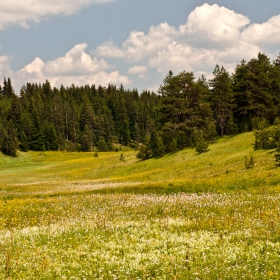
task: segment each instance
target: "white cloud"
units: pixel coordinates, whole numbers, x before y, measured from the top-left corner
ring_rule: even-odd
[[[39,76],[43,75],[42,74],[42,69],[45,64],[39,57],[36,57],[31,63],[24,67],[20,72],[24,73],[25,72],[28,74],[37,74]]]
[[[158,72],[166,73],[170,70],[177,72],[186,71],[192,71],[196,73],[205,72],[212,73],[216,64],[219,64],[225,66],[229,72],[233,72],[236,65],[238,63],[243,59],[248,60],[256,56],[261,50],[260,48],[256,46],[246,42],[240,42],[238,45],[233,47],[222,50],[214,50],[216,49],[209,50],[201,48],[197,48],[191,47],[185,44],[174,43],[162,51],[155,57],[149,60],[149,66],[152,68],[156,68]]]
[[[124,53],[123,50],[120,49],[115,46],[111,40],[110,42],[102,44],[103,45],[98,46],[96,50],[92,52],[92,53],[102,57],[124,57]]]
[[[146,59],[155,55],[169,44],[172,43],[178,32],[175,28],[170,26],[166,23],[162,23],[159,25],[150,27],[148,34],[145,35],[145,33],[140,31],[132,31],[127,39],[123,44],[121,49],[114,46],[113,42],[106,43],[98,47],[93,53],[106,57],[124,57],[127,61],[132,62],[137,62]]]
[[[108,73],[104,71],[110,68],[109,64],[105,61],[103,59],[99,60],[95,57],[93,58],[85,52],[87,45],[85,44],[78,44],[63,56],[52,61],[44,62],[38,57],[33,60],[33,61],[18,72],[13,75],[17,81],[23,83],[19,86],[28,82],[44,82],[47,78],[52,85],[58,87],[62,84],[66,86],[73,84],[77,85],[92,84],[100,85],[104,86],[110,83],[115,84],[122,84],[126,85],[131,83],[128,77],[122,75],[117,71],[115,71]]]
[[[107,69],[111,68],[110,67],[107,62],[102,59],[98,60],[96,57],[92,58],[89,54],[85,53],[85,49],[87,48],[87,44],[79,44],[69,51],[64,57],[60,57],[53,61],[50,61],[45,64],[43,70],[45,74],[52,75],[83,75],[92,73]]]
[[[263,46],[268,46],[279,45],[280,41],[280,15],[273,17],[266,22],[262,24],[254,24],[250,25],[247,29],[243,31],[241,36],[242,40],[246,41]]]
[[[132,68],[128,69],[128,73],[134,75],[139,75],[139,78],[143,78],[148,70],[146,66],[133,66],[135,67],[130,67]]]
[[[28,27],[30,22],[38,22],[45,19],[50,16],[57,15],[70,15],[89,5],[99,3],[105,3],[110,2],[115,0],[78,0],[80,1],[72,0],[47,0],[11,0],[7,1],[0,1],[0,30],[4,29],[10,25],[14,24],[18,24],[26,28]]]
[[[151,27],[147,35],[144,34],[144,32],[136,31],[131,32],[129,38],[124,42],[123,46],[123,50],[125,54],[126,59],[131,62],[136,62],[154,55],[159,51],[164,48],[174,40],[176,33],[176,29],[170,26],[166,23],[161,23],[160,25]]]
[[[211,6],[209,4],[205,4],[192,11],[188,18],[186,25],[180,26],[180,31],[183,36],[187,36],[189,40],[187,41],[192,41],[192,44],[196,44],[203,45],[206,49],[208,44],[213,45],[217,48],[225,47],[230,46],[238,41],[240,37],[240,30],[245,26],[250,23],[250,20],[246,17],[224,7],[220,7],[216,4]]]
[[[215,5],[204,4],[191,12],[185,24],[176,29],[167,23],[162,23],[157,26],[152,26],[146,34],[140,31],[132,31],[129,36],[123,43],[121,48],[117,48],[112,41],[102,45],[94,51],[101,56],[122,58],[129,62],[139,62],[164,74],[171,70],[178,72],[184,70],[199,73],[204,72],[211,73],[217,63],[228,67],[233,70],[237,63],[244,59],[250,59],[255,56],[262,50],[258,45],[243,36],[244,30],[250,21],[247,17],[226,8]],[[128,74],[133,74],[138,69],[133,67],[128,70]]]
[[[2,55],[4,56],[0,56],[0,76],[4,76],[9,77],[12,73],[12,71],[10,69],[10,58],[6,55]]]
[[[197,75],[203,74],[209,78],[216,64],[223,65],[229,72],[233,72],[236,66],[242,59],[249,60],[261,52],[271,53],[272,47],[276,48],[280,42],[280,15],[272,18],[262,24],[251,24],[248,18],[224,7],[205,4],[191,12],[185,24],[175,28],[166,23],[162,23],[157,26],[152,26],[147,33],[139,31],[132,31],[126,40],[122,44],[120,48],[112,41],[106,42],[91,52],[92,56],[86,52],[87,44],[79,44],[63,56],[51,61],[45,62],[38,58],[26,66],[14,76],[18,79],[22,79],[23,84],[30,78],[35,82],[42,81],[47,78],[57,87],[61,82],[66,85],[92,83],[104,85],[111,83],[129,85],[131,82],[127,76],[123,76],[117,71],[109,72],[110,66],[102,57],[120,58],[119,64],[123,68],[128,64],[134,63],[128,67],[127,74],[136,75],[141,78],[145,77],[145,82],[159,83],[154,78],[157,72],[163,77],[170,69],[174,72],[187,71],[192,71]],[[4,73],[2,69],[9,69],[7,57],[3,55],[2,60],[7,62],[1,62],[0,56],[0,72]],[[95,2],[90,0],[83,0],[81,6]],[[75,1],[69,1],[70,11],[72,6]],[[67,2],[63,0],[62,5]]]

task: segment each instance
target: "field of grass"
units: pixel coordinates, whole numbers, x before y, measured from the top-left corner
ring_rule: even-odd
[[[192,148],[157,159],[142,161],[137,160],[135,151],[122,151],[126,162],[120,161],[120,152],[108,153],[99,153],[99,157],[94,157],[92,153],[39,152],[19,153],[19,157],[14,159],[0,155],[0,279],[280,279],[280,169],[275,166],[273,151],[254,151],[252,145],[254,138],[252,132],[233,137],[222,139],[210,146],[210,152],[198,155]],[[245,169],[244,162],[245,156],[254,158],[255,166],[251,169]]]

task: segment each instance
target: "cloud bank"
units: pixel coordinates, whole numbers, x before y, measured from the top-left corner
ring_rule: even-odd
[[[88,6],[92,4],[111,2],[115,0],[78,0],[80,1],[72,0],[47,0],[49,1],[41,0],[11,0],[7,1],[0,1],[0,30],[4,29],[11,25],[19,24],[23,27],[28,28],[30,22],[39,22],[51,16],[60,15],[70,15],[75,13],[83,8]]]
[[[79,85],[89,84],[106,85],[109,83],[129,85],[131,82],[128,77],[122,75],[117,71],[108,72],[108,70],[112,68],[104,59],[92,58],[86,51],[88,45],[84,43],[82,44],[78,44],[63,56],[51,61],[44,62],[39,57],[35,58],[32,62],[13,75],[16,79],[18,84],[19,80],[23,84],[27,82],[44,82],[47,78],[52,85],[58,87],[62,84],[67,86],[72,84]]]
[[[86,51],[87,43],[78,44],[63,56],[46,62],[37,57],[17,73],[11,73],[8,56],[0,56],[0,74],[12,77],[14,81],[21,85],[27,82],[38,82],[47,79],[55,86],[76,84],[77,85],[88,84],[107,85],[108,83],[128,85],[140,78],[143,81],[149,81],[147,88],[156,88],[170,69],[174,72],[187,71],[193,71],[198,77],[202,74],[210,78],[216,64],[223,65],[229,72],[233,72],[236,65],[243,59],[248,60],[257,56],[258,52],[264,52],[272,58],[276,58],[278,54],[275,50],[280,46],[280,15],[272,17],[268,21],[261,24],[251,23],[249,18],[224,7],[216,5],[204,4],[191,12],[188,17],[186,23],[176,28],[165,22],[155,26],[151,26],[147,33],[136,30],[132,31],[124,42],[119,45],[111,41],[105,42],[90,52]],[[52,1],[49,8],[43,1],[36,1],[40,11],[46,6],[46,10],[42,15],[65,13],[70,14],[85,6],[93,3],[110,1],[96,1],[84,0],[80,2],[65,0],[56,5],[56,1]],[[117,61],[118,65],[127,75],[123,75],[110,64],[110,60]],[[12,4],[0,4],[0,11],[4,7],[11,9]],[[19,10],[22,4],[14,0],[12,3],[19,5]],[[17,15],[18,11],[15,7],[12,11]],[[32,5],[33,1],[29,0],[27,6]],[[41,14],[37,11],[36,15],[39,19]],[[3,24],[3,19],[0,19],[0,28]],[[29,16],[28,20],[33,19]],[[151,81],[157,79],[157,82]]]
[[[132,31],[119,49],[111,40],[108,44],[105,43],[94,51],[100,56],[109,58],[113,53],[122,54],[118,57],[130,63],[140,63],[156,70],[161,73],[166,73],[170,70],[178,72],[184,70],[211,75],[216,63],[223,65],[230,71],[233,71],[237,63],[243,59],[248,60],[257,56],[258,52],[270,51],[276,45],[280,43],[280,15],[269,19],[268,22],[261,24],[251,24],[249,18],[224,7],[213,5],[205,4],[192,11],[188,17],[186,24],[182,25],[177,28],[171,26],[167,23],[163,23],[157,26],[152,26],[147,34],[140,31]],[[276,53],[267,53],[272,56]]]

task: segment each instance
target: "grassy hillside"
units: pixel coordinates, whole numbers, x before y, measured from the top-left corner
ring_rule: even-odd
[[[277,187],[280,183],[279,169],[275,167],[275,159],[272,151],[254,151],[252,145],[254,140],[253,133],[246,133],[230,138],[224,138],[211,145],[209,153],[197,154],[194,149],[187,149],[174,154],[170,154],[158,159],[152,159],[140,162],[136,157],[137,152],[133,151],[122,152],[125,158],[125,162],[119,160],[121,152],[107,153],[99,153],[99,157],[94,157],[92,153],[38,152],[19,153],[19,158],[11,158],[0,155],[0,184],[2,191],[2,196],[8,196],[17,193],[33,193],[41,194],[46,190],[53,194],[67,191],[118,192],[150,193],[197,192],[223,192],[250,189],[255,189],[270,186]],[[253,169],[246,170],[244,164],[245,156],[254,158],[255,164]]]
[[[123,151],[125,162],[120,161],[120,153],[99,153],[98,159],[91,153],[35,152],[20,153],[18,158],[0,157],[0,279],[176,279],[280,279],[280,208],[279,203],[280,169],[276,168],[272,151],[253,151],[252,145],[254,138],[252,132],[229,138],[225,138],[210,146],[210,152],[198,155],[192,148],[157,159],[138,161],[135,151]],[[244,156],[254,157],[256,163],[253,169],[244,169]]]

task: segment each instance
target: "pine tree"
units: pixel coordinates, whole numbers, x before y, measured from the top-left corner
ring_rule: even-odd
[[[20,150],[25,152],[29,150],[29,146],[28,139],[24,131],[21,131],[19,135],[19,146]]]
[[[232,89],[232,82],[229,74],[223,66],[216,65],[216,66],[213,72],[214,78],[209,81],[209,83],[212,89],[211,90],[212,94],[211,99],[212,107],[214,114],[215,121],[220,134],[223,138],[229,120],[233,115],[234,101],[234,97]]]
[[[3,143],[1,149],[4,154],[14,157],[18,157],[17,156],[18,140],[13,127],[13,123],[11,121],[8,125],[6,134],[3,140]]]

